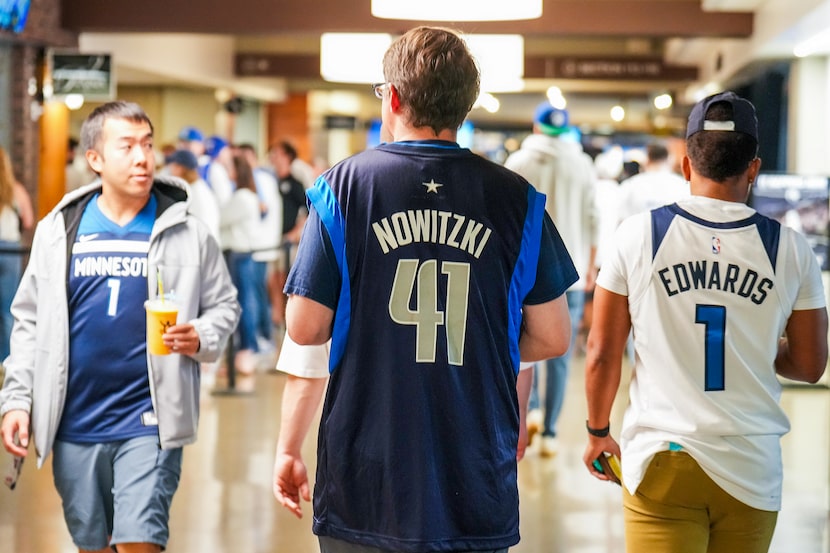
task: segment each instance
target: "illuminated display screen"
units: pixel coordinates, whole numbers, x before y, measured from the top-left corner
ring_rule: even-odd
[[[31,0],[0,0],[0,30],[12,31],[16,33],[22,32],[25,26],[28,16]]]
[[[830,209],[828,180],[827,176],[820,176],[789,174],[768,174],[760,173],[751,194],[750,205],[760,213],[768,216],[803,233],[812,247],[823,270],[830,270],[830,262],[828,246],[828,218]]]

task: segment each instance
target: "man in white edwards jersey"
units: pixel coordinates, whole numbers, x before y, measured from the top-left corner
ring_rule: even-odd
[[[545,198],[520,176],[457,145],[456,132],[478,96],[478,70],[461,37],[445,29],[422,27],[407,32],[388,48],[383,60],[385,83],[373,87],[380,100],[386,144],[347,159],[323,174],[309,192],[310,214],[287,285],[287,334],[302,346],[331,341],[329,379],[288,375],[274,473],[274,493],[280,502],[300,517],[300,499],[309,500],[309,486],[300,447],[322,396],[326,396],[319,433],[313,528],[323,553],[465,551],[503,552],[519,541],[517,463],[527,438],[520,439],[532,371],[519,371],[519,363],[563,354],[571,337],[564,293],[578,276],[563,243],[544,208]]]
[[[808,382],[818,381],[827,361],[827,315],[820,271],[805,237],[744,205],[759,170],[757,120],[753,104],[729,91],[706,98],[694,106],[689,117],[682,170],[691,187],[692,197],[630,218],[619,227],[616,249],[600,270],[594,302],[594,323],[589,337],[586,367],[589,442],[584,455],[585,466],[599,479],[608,479],[591,464],[603,452],[621,454],[627,550],[652,552],[755,553],[768,551],[781,501],[782,469],[780,438],[790,427],[779,402],[781,387],[776,375]],[[619,445],[609,434],[609,415],[620,380],[621,357],[629,328],[633,328],[636,359]]]
[[[30,260],[12,306],[15,322],[0,404],[4,448],[16,456],[26,456],[31,431],[39,467],[52,452],[54,480],[63,504],[65,519],[75,545],[83,552],[115,549],[120,553],[153,553],[167,547],[170,503],[179,483],[183,446],[195,440],[199,406],[199,363],[217,360],[239,317],[239,305],[220,251],[208,228],[190,213],[187,184],[178,178],[154,178],[153,127],[145,112],[135,103],[111,102],[94,109],[82,127],[82,141],[88,162],[101,179],[66,195],[37,227]],[[162,340],[173,352],[168,356],[148,355],[144,301],[157,295],[160,280],[179,306],[178,323],[168,328]]]

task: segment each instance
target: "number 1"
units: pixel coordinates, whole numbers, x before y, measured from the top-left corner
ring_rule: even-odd
[[[705,325],[705,391],[719,391],[725,389],[725,343],[724,339],[726,320],[726,310],[725,306],[705,305],[697,304],[696,309],[696,323]]]
[[[107,284],[110,289],[110,294],[107,313],[108,316],[113,317],[115,316],[117,312],[119,291],[120,291],[120,279],[112,278],[107,280]]]

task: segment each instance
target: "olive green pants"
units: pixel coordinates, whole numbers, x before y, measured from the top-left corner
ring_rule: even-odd
[[[624,489],[624,507],[626,546],[627,553],[764,553],[768,551],[777,519],[777,512],[755,509],[739,501],[724,491],[705,473],[691,456],[681,451],[666,451],[656,454],[649,466],[643,480],[633,496]]]

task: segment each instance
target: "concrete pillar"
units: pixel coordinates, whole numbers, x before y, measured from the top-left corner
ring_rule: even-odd
[[[817,56],[799,59],[793,62],[790,78],[789,127],[788,161],[787,170],[793,173],[830,175],[830,141],[827,136],[830,124],[830,58]]]

